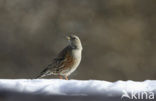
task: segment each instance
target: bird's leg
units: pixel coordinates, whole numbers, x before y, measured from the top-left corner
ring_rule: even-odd
[[[63,78],[60,74],[59,77],[60,79],[64,79]]]
[[[67,76],[65,76],[65,80],[69,80]]]

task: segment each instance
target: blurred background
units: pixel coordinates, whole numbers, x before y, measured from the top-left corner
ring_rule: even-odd
[[[3,79],[8,78],[13,79],[32,78],[37,76],[53,59],[67,44],[67,40],[65,38],[65,34],[75,33],[79,36],[82,42],[83,46],[83,56],[82,61],[79,67],[69,78],[74,79],[83,79],[81,80],[95,79],[112,81],[121,80],[138,80],[140,81],[148,79],[156,79],[156,32],[156,0],[0,0],[0,78]],[[52,76],[49,78],[53,78]]]

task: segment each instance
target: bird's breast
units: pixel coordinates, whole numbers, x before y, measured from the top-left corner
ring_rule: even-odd
[[[76,69],[80,63],[81,59],[81,51],[76,51],[78,50],[75,51],[74,49],[71,53],[73,53],[69,55],[69,53],[67,57],[68,57],[66,61],[64,67],[65,65],[65,69],[62,71],[62,75],[63,74],[68,76],[69,75],[76,70]]]
[[[72,56],[77,59],[81,59],[81,56],[82,50],[73,50],[72,52]]]

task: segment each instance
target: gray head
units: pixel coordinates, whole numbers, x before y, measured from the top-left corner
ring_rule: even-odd
[[[71,47],[74,49],[81,49],[82,51],[82,47],[81,42],[78,36],[77,36],[73,34],[72,34],[68,36],[67,37],[67,38]]]

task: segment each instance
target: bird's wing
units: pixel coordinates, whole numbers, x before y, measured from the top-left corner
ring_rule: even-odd
[[[63,67],[69,67],[68,64],[72,63],[72,58],[70,54],[71,49],[70,48],[68,45],[67,47],[62,50],[59,54],[53,61],[53,62],[46,67],[40,74],[40,75],[35,78],[41,78],[46,76],[49,75],[53,74],[58,73],[63,69],[65,68]]]
[[[68,65],[72,63],[73,61],[72,62],[73,58],[71,54],[71,47],[70,46],[66,46],[68,47],[64,48],[54,60],[54,61],[53,65],[54,64],[52,67],[48,67],[54,69],[51,71],[57,72],[55,73],[59,72],[66,67],[70,67]]]

